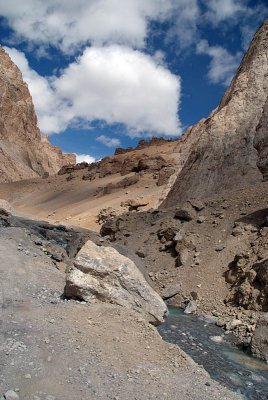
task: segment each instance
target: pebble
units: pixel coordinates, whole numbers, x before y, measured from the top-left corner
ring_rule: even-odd
[[[216,343],[222,343],[224,340],[222,336],[211,336],[210,339],[211,340]]]
[[[18,395],[15,391],[11,390],[9,390],[5,393],[4,398],[7,400],[19,400],[19,396]]]

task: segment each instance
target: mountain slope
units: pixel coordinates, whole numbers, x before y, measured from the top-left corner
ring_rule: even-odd
[[[1,46],[0,48],[0,85],[1,89],[0,98],[0,182],[7,182],[36,177],[41,176],[46,172],[50,174],[56,173],[64,164],[75,163],[75,156],[70,154],[64,154],[59,148],[52,146],[46,138],[42,138],[39,130],[37,126],[37,120],[31,96],[26,84],[23,81],[21,73]]]
[[[192,197],[199,197],[203,198],[229,190],[239,189],[263,180],[257,165],[266,165],[267,155],[267,113],[268,63],[268,19],[266,19],[254,37],[249,48],[242,61],[235,76],[216,110],[206,119],[202,120],[187,133],[192,137],[193,142],[189,156],[166,200],[162,203],[162,208],[175,206],[183,203]],[[266,139],[266,151],[262,146]]]

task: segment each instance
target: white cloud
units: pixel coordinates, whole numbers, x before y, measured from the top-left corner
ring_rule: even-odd
[[[204,54],[211,57],[210,65],[209,63],[208,77],[211,82],[215,84],[219,83],[221,84],[228,85],[234,74],[241,60],[242,55],[243,54],[239,52],[234,55],[230,53],[224,48],[220,46],[210,46],[206,40],[203,40],[198,43],[197,48],[197,54]]]
[[[111,148],[113,147],[117,147],[121,145],[121,144],[120,140],[116,138],[112,138],[108,137],[105,135],[101,135],[96,138],[97,141],[103,144],[107,147]]]
[[[96,44],[113,43],[125,44],[137,47],[142,47],[147,34],[149,20],[160,20],[166,17],[172,9],[173,0],[72,0],[65,1],[59,0],[25,0],[21,1],[15,0],[0,0],[1,15],[5,17],[19,40],[31,41],[39,45],[53,45],[70,54],[83,45],[90,43]]]
[[[96,160],[95,158],[89,155],[85,154],[75,154],[76,156],[76,162],[77,164],[82,162],[86,162],[90,164],[91,163],[95,162]]]
[[[178,0],[173,2],[173,23],[168,33],[168,42],[173,44],[179,45],[179,48],[182,49],[186,48],[191,45],[195,42],[197,36],[198,28],[198,23],[202,20],[200,8],[197,0]]]
[[[207,19],[214,24],[215,24],[228,19],[237,17],[240,14],[248,13],[248,9],[245,4],[246,2],[242,0],[206,0],[205,4],[207,5],[208,10],[206,14]]]
[[[156,134],[173,135],[179,135],[180,126],[177,116],[180,94],[180,79],[149,56],[126,47],[115,45],[114,46],[86,48],[82,56],[64,70],[59,78],[54,76],[48,78],[42,77],[30,68],[24,54],[14,49],[6,48],[12,59],[19,67],[32,95],[36,110],[41,131],[48,134],[61,132],[67,127],[79,120],[85,121],[102,120],[109,124],[116,123],[124,123],[133,136],[134,129],[138,133],[145,131]]]
[[[178,103],[180,95],[180,82],[179,78],[154,61],[152,57],[126,47],[114,45],[107,47],[95,47],[87,48],[77,62],[71,64],[55,82],[55,88],[60,97],[68,100],[71,104],[72,113],[87,120],[105,120],[108,124],[117,123],[124,123],[130,128],[134,128],[138,131],[148,131],[170,135],[178,134],[179,128],[177,119]]]

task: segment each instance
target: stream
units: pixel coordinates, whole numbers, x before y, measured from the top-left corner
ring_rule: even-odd
[[[248,355],[236,347],[234,337],[225,333],[223,329],[197,316],[184,314],[183,310],[171,307],[166,322],[162,325],[158,327],[158,331],[164,340],[170,343],[176,344],[196,362],[204,367],[211,377],[232,390],[241,393],[246,400],[268,400],[268,365],[261,361]]]

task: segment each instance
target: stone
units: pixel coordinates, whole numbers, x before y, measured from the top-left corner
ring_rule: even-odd
[[[227,323],[226,326],[226,330],[233,330],[237,327],[241,325],[242,325],[242,321],[239,319],[233,319],[233,320]]]
[[[74,298],[90,302],[104,302],[117,304],[135,311],[139,313],[148,321],[154,324],[158,324],[164,321],[167,311],[166,305],[161,298],[149,285],[142,274],[133,262],[113,248],[109,247],[98,246],[88,240],[77,255],[73,267],[67,275],[65,289],[65,296],[68,298]]]
[[[136,198],[138,199],[129,199],[121,203],[121,206],[124,207],[128,207],[128,210],[131,211],[138,211],[139,209],[139,208],[147,206],[149,203],[150,202],[146,199],[140,198]]]
[[[193,208],[197,210],[198,211],[200,211],[204,209],[205,208],[205,204],[200,200],[195,198],[191,199],[190,198],[189,202]]]
[[[10,203],[3,199],[0,199],[0,215],[9,216],[7,215],[14,214],[15,210],[14,209],[11,205]]]
[[[182,241],[185,237],[185,231],[182,229],[180,229],[175,235],[173,239],[176,243]]]
[[[173,285],[169,285],[162,290],[162,298],[165,300],[169,299],[173,297],[179,293],[180,293],[181,289],[181,285],[179,284],[171,284]]]
[[[185,314],[192,314],[196,312],[197,310],[197,304],[195,300],[190,300],[187,305],[184,311]]]
[[[176,251],[178,255],[176,259],[176,267],[180,267],[181,266],[186,265],[189,258],[189,250],[186,248],[178,248],[176,245]]]
[[[197,218],[197,222],[200,223],[202,223],[206,221],[206,217],[204,216],[200,216]]]
[[[19,69],[12,61],[9,56],[5,51],[3,47],[0,47],[0,85],[1,89],[0,98],[1,109],[0,120],[0,182],[8,182],[37,177],[43,177],[46,173],[55,174],[65,164],[75,164],[77,158],[72,154],[65,154],[57,147],[51,145],[47,137],[41,135],[37,125],[37,119],[34,108],[31,95]]]
[[[210,340],[216,343],[220,343],[219,344],[224,342],[224,340],[222,336],[212,336],[211,335]]]
[[[244,224],[240,223],[235,223],[234,227],[232,231],[232,235],[236,237],[237,236],[244,235],[245,233],[245,228]]]
[[[219,252],[223,251],[226,247],[224,244],[220,244],[215,247],[215,251]]]
[[[184,207],[186,208],[183,208],[176,210],[174,217],[174,218],[178,219],[182,221],[190,221],[195,218],[196,214],[196,211],[194,209],[188,208]]]
[[[19,400],[19,396],[18,395],[15,391],[12,390],[8,390],[4,395],[4,399],[9,400]]]
[[[144,258],[147,256],[147,252],[144,250],[138,250],[137,249],[136,254],[139,256],[137,257]]]
[[[264,313],[259,319],[257,323],[256,328],[253,334],[250,345],[250,348],[253,355],[267,362],[268,362],[268,313]]]
[[[169,226],[170,227],[159,229],[157,232],[158,237],[161,241],[163,243],[166,241],[175,241],[175,237],[177,233],[176,232],[176,228]]]
[[[157,156],[151,157],[145,156],[141,159],[139,160],[137,168],[137,171],[157,171],[167,166],[167,162],[166,161],[162,156],[158,155]]]
[[[56,261],[61,262],[67,259],[68,257],[66,250],[62,247],[61,246],[57,246],[50,242],[48,242],[43,249],[43,251],[47,254],[51,256],[51,258],[55,260]]]
[[[100,225],[104,224],[105,223],[110,219],[115,217],[119,215],[119,211],[115,209],[112,207],[101,208],[96,218],[96,222]]]

